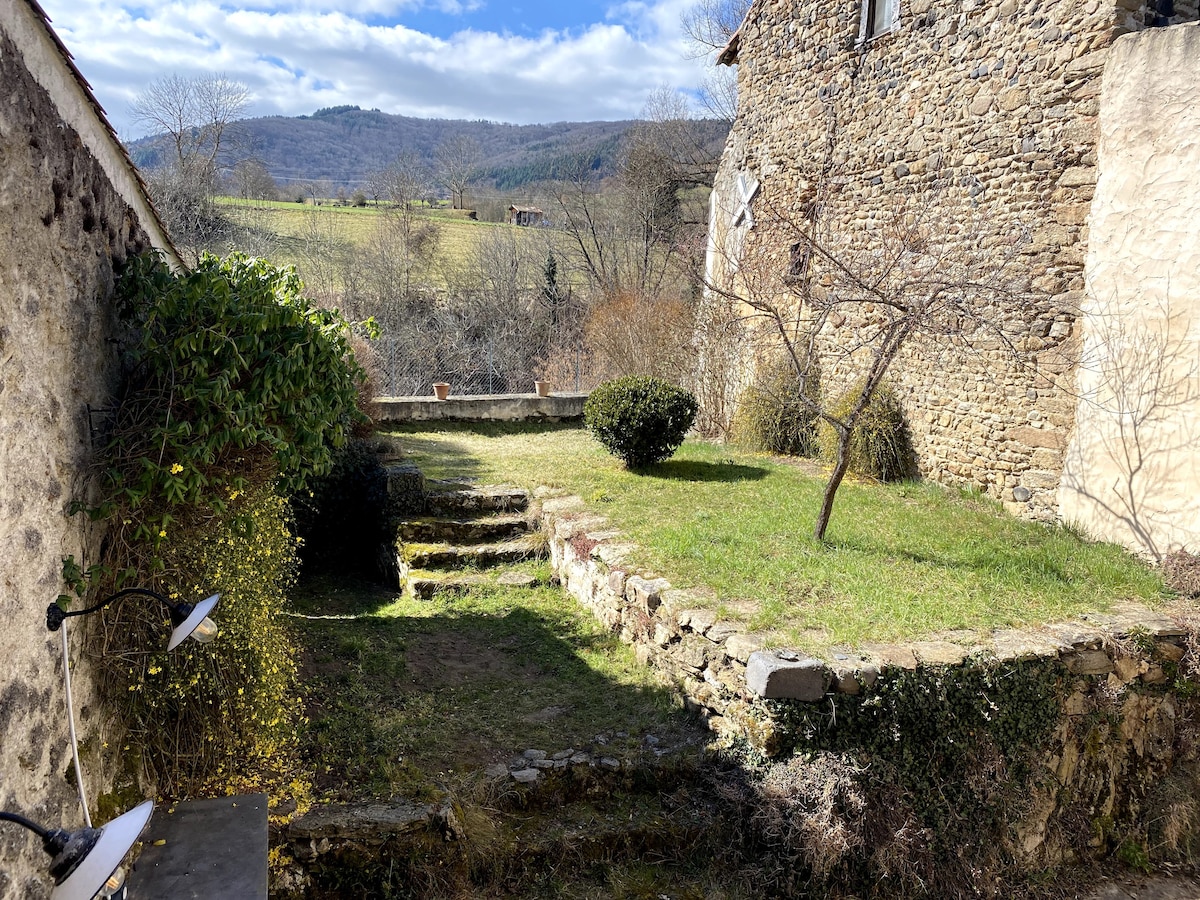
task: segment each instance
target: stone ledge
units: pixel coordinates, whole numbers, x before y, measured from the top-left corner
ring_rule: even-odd
[[[542,397],[535,394],[516,394],[451,396],[442,402],[431,397],[382,397],[375,400],[375,421],[382,423],[436,421],[482,422],[487,421],[535,421],[556,422],[582,419],[587,393],[564,392]]]

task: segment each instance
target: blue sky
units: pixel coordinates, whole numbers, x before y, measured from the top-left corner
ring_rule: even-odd
[[[317,0],[41,0],[59,34],[123,138],[140,135],[128,111],[139,90],[160,76],[218,74],[247,83],[253,97],[251,115],[300,115],[328,106],[351,104],[412,116],[478,119],[522,123],[637,117],[651,91],[663,85],[690,95],[707,74],[705,61],[689,59],[679,19],[692,0],[522,0],[517,4],[480,0]]]

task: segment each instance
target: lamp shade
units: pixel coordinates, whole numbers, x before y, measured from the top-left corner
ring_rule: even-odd
[[[197,603],[182,621],[178,623],[172,632],[168,646],[168,650],[172,650],[189,637],[194,637],[202,643],[206,643],[214,638],[217,633],[217,626],[208,616],[218,603],[220,595],[215,594]]]
[[[51,894],[51,900],[92,900],[120,865],[135,843],[150,820],[154,807],[153,801],[147,800],[133,809],[114,819],[99,829],[99,836],[89,851],[61,881],[57,883]]]

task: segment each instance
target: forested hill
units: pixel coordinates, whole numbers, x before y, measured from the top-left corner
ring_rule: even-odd
[[[402,153],[413,152],[432,167],[437,146],[450,139],[467,135],[482,148],[481,170],[486,181],[503,190],[555,176],[566,161],[585,155],[601,172],[612,171],[622,134],[632,125],[631,121],[558,123],[522,126],[491,122],[413,118],[351,107],[337,107],[294,118],[276,116],[243,120],[236,125],[241,153],[261,160],[278,183],[327,179],[334,188],[357,189],[369,172],[380,170]],[[133,142],[129,151],[140,167],[155,166],[162,141],[149,138]],[[725,123],[704,123],[704,128],[719,147],[727,130]]]

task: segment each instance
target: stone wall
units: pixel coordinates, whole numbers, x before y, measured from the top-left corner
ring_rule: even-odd
[[[1083,363],[1079,368],[1078,425],[1068,451],[1059,497],[1063,518],[1080,524],[1097,537],[1124,544],[1157,559],[1181,547],[1200,552],[1200,305],[1200,194],[1194,176],[1200,161],[1200,25],[1186,25],[1122,37],[1111,49],[1101,91],[1099,160],[1101,172],[1091,213],[1087,268],[1088,289],[1083,322]]]
[[[95,431],[111,401],[117,369],[111,299],[115,266],[129,255],[149,248],[152,241],[140,223],[149,207],[122,155],[36,9],[24,0],[0,1],[0,208],[6,228],[0,250],[0,554],[6,565],[0,585],[0,658],[5,662],[0,687],[0,808],[23,813],[49,826],[77,827],[83,822],[70,762],[59,640],[45,626],[45,609],[63,589],[62,558],[71,555],[86,566],[97,561],[100,537],[67,511],[72,499],[88,496]],[[47,858],[31,833],[7,824],[0,831],[0,899],[49,897],[51,883],[45,874]],[[86,756],[85,783],[92,802],[106,786],[106,768],[117,758],[116,748],[102,752],[107,716],[95,701],[86,659],[78,656],[80,633],[72,638],[77,707]]]
[[[767,756],[780,757],[795,749],[868,752],[867,740],[839,735],[836,729],[871,708],[905,706],[907,717],[895,735],[894,756],[920,754],[947,724],[936,712],[951,684],[964,705],[951,710],[955,723],[970,723],[957,738],[980,743],[964,756],[972,767],[997,750],[986,730],[994,727],[996,742],[1033,750],[1032,763],[1017,789],[1022,801],[1005,812],[1005,853],[1027,872],[1111,853],[1120,840],[1156,842],[1159,858],[1178,858],[1200,839],[1200,810],[1191,799],[1200,785],[1200,748],[1188,719],[1200,710],[1194,695],[1199,666],[1195,631],[1175,616],[1131,605],[1040,628],[998,631],[984,637],[959,633],[901,645],[869,645],[816,660],[724,620],[699,596],[628,565],[631,549],[605,518],[590,513],[577,497],[543,499],[541,521],[549,536],[552,564],[564,587],[609,628],[635,647],[638,658],[676,686],[710,729],[734,745],[744,742]],[[989,795],[1001,794],[1009,774],[1002,763],[991,773],[955,768],[948,777]],[[1040,696],[1042,725],[1035,729],[1028,704]],[[994,689],[970,693],[980,674]],[[1174,828],[1167,848],[1161,829]]]
[[[871,252],[886,229],[919,213],[936,241],[952,254],[996,256],[1017,251],[1020,273],[1010,287],[1030,303],[1014,308],[998,303],[991,316],[1013,340],[1012,348],[990,337],[958,344],[936,338],[914,342],[894,367],[893,380],[906,406],[924,476],[978,489],[1003,500],[1016,513],[1046,520],[1057,517],[1057,486],[1074,417],[1075,323],[1083,298],[1088,216],[1096,178],[1097,115],[1101,73],[1114,38],[1144,26],[1150,14],[1145,3],[1056,0],[1034,4],[1002,0],[911,0],[901,3],[899,28],[864,43],[858,42],[860,2],[825,4],[756,0],[741,29],[738,46],[739,112],[723,156],[714,194],[709,276],[736,292],[778,291],[760,276],[765,267],[776,279],[789,268],[789,227],[811,214],[823,239],[853,260]],[[825,325],[818,347],[828,391],[837,391],[851,379],[862,355],[846,354],[856,335],[854,322]],[[742,374],[729,383],[743,386],[767,349],[748,340],[728,363]],[[745,183],[760,186],[746,218]],[[1195,18],[1195,5],[1177,4],[1178,18]]]

